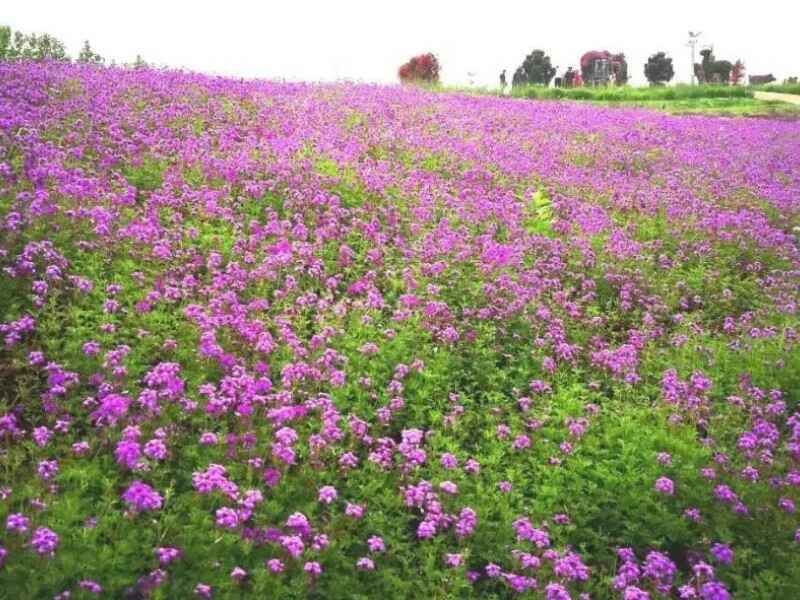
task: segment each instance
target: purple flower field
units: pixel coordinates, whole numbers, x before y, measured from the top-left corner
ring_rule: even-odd
[[[0,598],[394,598],[699,599],[800,598],[800,297],[800,122],[669,115],[649,111],[428,92],[410,87],[291,84],[226,79],[179,72],[19,62],[0,67]]]

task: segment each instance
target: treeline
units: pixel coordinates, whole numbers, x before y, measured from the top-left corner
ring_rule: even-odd
[[[70,62],[72,59],[68,54],[64,43],[56,37],[46,33],[24,33],[20,31],[13,31],[9,26],[0,26],[0,61],[25,60],[41,61],[46,60],[63,61]],[[101,65],[106,63],[104,57],[93,49],[89,41],[85,40],[81,49],[75,60],[80,63]],[[143,68],[149,66],[138,54],[134,62],[122,65],[137,68]],[[116,65],[113,60],[111,65]]]
[[[578,69],[568,66],[561,75],[557,75],[558,67],[553,65],[550,57],[544,50],[536,49],[527,55],[512,75],[511,86],[515,89],[525,89],[532,86],[549,88],[552,81],[556,88],[571,88],[617,86],[624,86],[629,82],[628,66],[624,52],[614,53],[604,50],[593,50],[585,53],[580,57]],[[694,75],[700,84],[739,86],[745,82],[745,63],[741,60],[734,61],[716,60],[711,49],[705,49],[700,52],[703,61],[694,65]],[[413,57],[398,69],[398,75],[402,83],[439,84],[441,66],[436,56],[429,52]],[[652,87],[664,86],[672,80],[675,74],[672,58],[663,51],[652,53],[644,65],[644,76]],[[762,85],[777,81],[772,74],[749,76],[749,85]],[[502,89],[507,85],[506,70],[500,73],[499,82]],[[786,79],[785,84],[797,84],[797,77]]]
[[[627,64],[624,53],[613,54],[606,51],[593,51],[585,53],[581,58],[580,68],[576,71],[570,65],[561,76],[557,76],[557,67],[553,66],[550,56],[540,49],[535,49],[525,57],[520,66],[513,72],[512,87],[517,88],[531,86],[548,86],[555,79],[556,87],[580,87],[586,82],[596,84],[600,79],[597,74],[599,65],[604,69],[600,74],[605,83],[625,85],[629,80]],[[433,53],[430,52],[413,57],[398,69],[399,80],[404,83],[435,84],[439,83],[441,67],[437,58]],[[650,57],[644,69],[648,81],[653,85],[663,85],[672,79],[674,75],[672,59],[663,52],[658,52]],[[505,69],[500,74],[500,87],[505,87],[507,83]]]

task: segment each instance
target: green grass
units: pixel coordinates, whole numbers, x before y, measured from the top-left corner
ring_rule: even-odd
[[[780,93],[796,94],[800,95],[800,83],[792,84],[783,84],[773,83],[771,84],[755,86],[749,89],[761,91]]]
[[[762,86],[721,86],[701,85],[695,86],[681,84],[673,86],[649,87],[631,87],[561,88],[533,86],[511,89],[511,98],[542,100],[560,100],[583,101],[609,106],[632,106],[664,111],[675,114],[702,114],[750,117],[800,118],[800,106],[782,102],[757,100],[753,95],[755,91],[763,91],[800,94],[800,84],[785,85],[777,84]],[[428,87],[434,91],[483,95],[500,95],[499,88],[489,88],[449,87]]]
[[[765,101],[747,97],[743,98],[707,98],[687,99],[671,101],[665,100],[649,100],[618,102],[608,102],[598,101],[593,103],[609,106],[632,106],[664,111],[675,114],[701,114],[752,117],[800,118],[800,106],[778,101]]]
[[[554,99],[585,100],[609,102],[674,101],[694,99],[725,98],[745,98],[752,97],[752,92],[749,88],[742,86],[692,86],[683,84],[674,86],[648,87],[601,87],[561,88],[534,86],[512,89],[512,96],[534,99]]]

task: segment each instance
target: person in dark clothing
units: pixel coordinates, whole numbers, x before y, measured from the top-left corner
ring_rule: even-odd
[[[500,75],[500,80],[501,92],[503,92],[504,91],[507,84],[506,75],[506,71],[504,68]]]
[[[516,88],[518,87],[528,85],[527,76],[523,68],[520,66],[515,72],[512,79],[512,88]]]

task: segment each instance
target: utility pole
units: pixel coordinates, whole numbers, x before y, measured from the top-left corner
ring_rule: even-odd
[[[689,31],[689,40],[687,44],[691,49],[691,84],[695,86],[695,79],[694,66],[696,63],[696,56],[695,52],[698,39],[703,32],[695,32]]]

